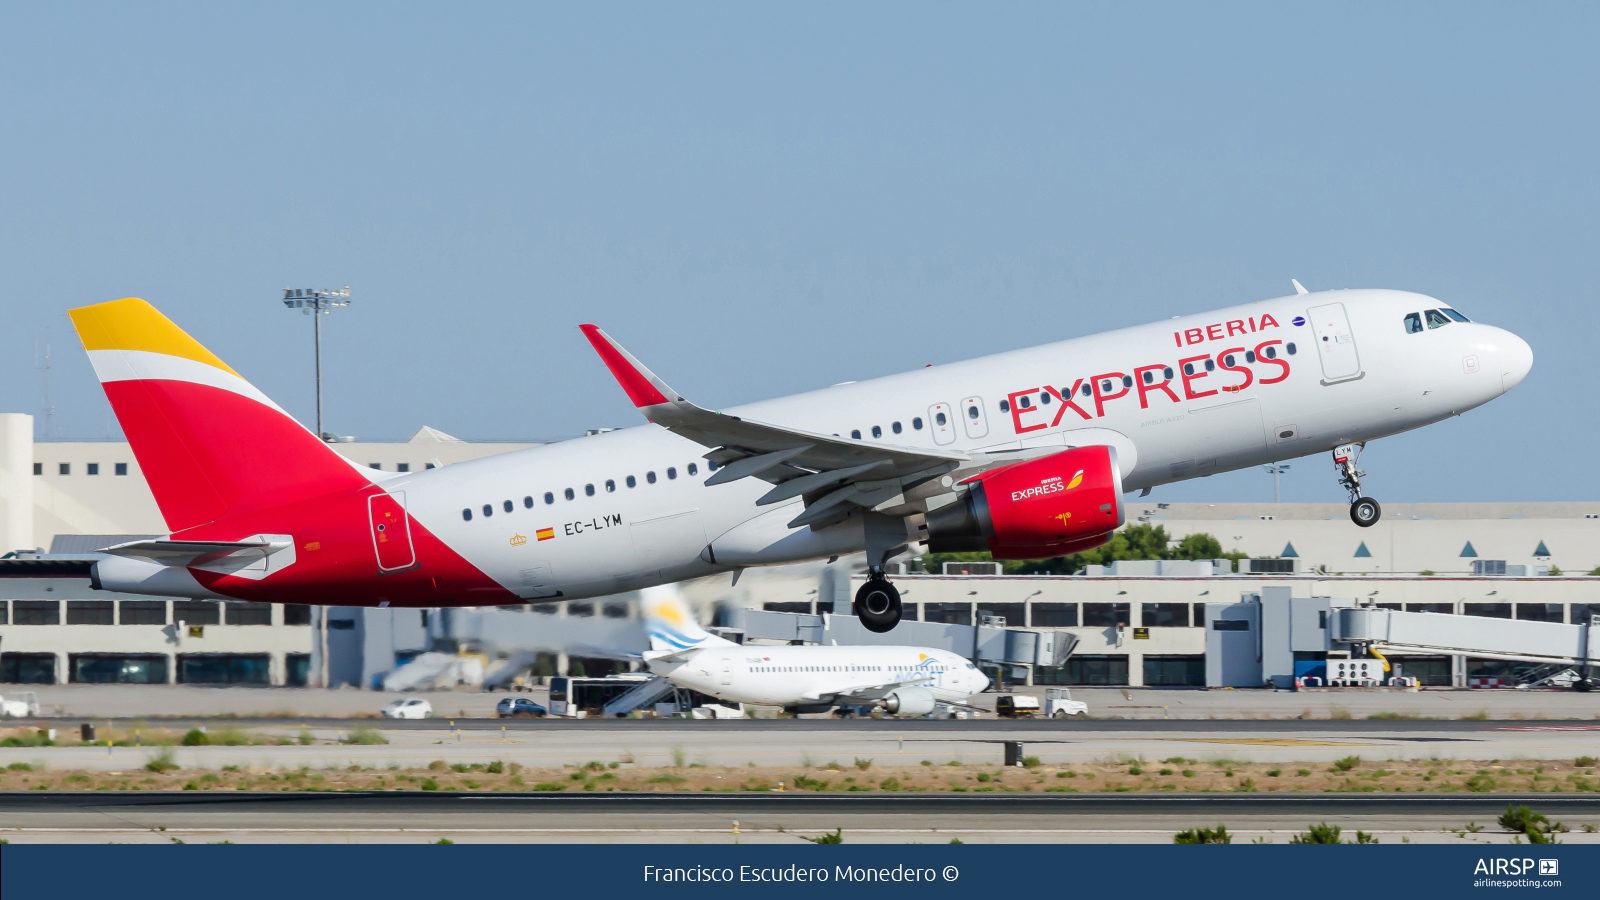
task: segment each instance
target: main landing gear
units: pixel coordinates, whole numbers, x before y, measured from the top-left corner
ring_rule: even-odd
[[[893,629],[902,618],[902,605],[899,591],[885,576],[881,566],[873,566],[870,571],[868,580],[857,592],[853,606],[853,612],[868,630],[875,633],[885,633]]]
[[[1364,448],[1365,442],[1357,444],[1343,444],[1334,449],[1333,456],[1340,481],[1351,497],[1350,518],[1358,527],[1369,527],[1377,523],[1381,517],[1381,506],[1376,500],[1361,495],[1361,485],[1360,480],[1366,473],[1356,469],[1360,454]]]

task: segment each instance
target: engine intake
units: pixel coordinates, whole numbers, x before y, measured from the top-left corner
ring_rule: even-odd
[[[1067,555],[1101,545],[1124,520],[1121,478],[1115,450],[1107,445],[1077,448],[988,471],[964,482],[969,487],[962,498],[927,514],[929,548],[931,552],[989,551],[995,559],[1038,559]]]
[[[890,714],[910,716],[918,716],[930,714],[936,709],[937,701],[932,692],[925,688],[915,687],[905,687],[897,689],[882,700],[883,709]]]

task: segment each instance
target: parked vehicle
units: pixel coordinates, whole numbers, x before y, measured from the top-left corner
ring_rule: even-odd
[[[1046,705],[1044,711],[1046,715],[1058,719],[1070,716],[1087,716],[1087,706],[1085,702],[1072,700],[1069,688],[1048,688],[1046,692]]]
[[[416,698],[396,700],[384,707],[380,713],[383,717],[398,719],[426,719],[432,717],[433,711],[430,702],[424,699]]]
[[[0,698],[0,716],[16,718],[35,717],[40,716],[40,709],[35,692],[12,692],[8,698]]]
[[[997,698],[996,707],[997,715],[1004,718],[1017,718],[1021,717],[1032,718],[1041,713],[1040,703],[1037,697],[1025,695],[1002,695]]]
[[[531,700],[532,699],[508,697],[500,701],[496,706],[497,717],[543,717],[547,715],[547,709]]]

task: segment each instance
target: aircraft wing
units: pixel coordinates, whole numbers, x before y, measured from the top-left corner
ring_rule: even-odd
[[[821,527],[845,516],[852,507],[883,510],[905,505],[905,491],[945,473],[1013,462],[1015,458],[984,461],[985,454],[905,447],[854,440],[745,419],[700,407],[683,398],[598,327],[586,324],[581,329],[627,394],[648,420],[711,450],[704,456],[719,467],[706,482],[707,486],[755,476],[775,486],[756,502],[762,506],[802,497],[807,508],[788,525]]]
[[[112,546],[96,551],[112,555],[145,558],[166,566],[197,566],[212,562],[242,550],[256,550],[266,552],[274,548],[274,543],[266,541],[245,541],[241,542],[207,541],[141,540]]]

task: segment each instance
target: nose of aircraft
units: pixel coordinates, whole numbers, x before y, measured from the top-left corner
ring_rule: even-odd
[[[1533,353],[1527,342],[1518,336],[1508,331],[1501,330],[1496,342],[1499,346],[1497,357],[1500,367],[1503,391],[1508,391],[1522,381],[1530,371],[1533,361]]]

